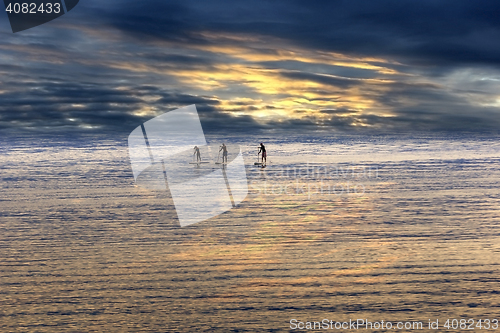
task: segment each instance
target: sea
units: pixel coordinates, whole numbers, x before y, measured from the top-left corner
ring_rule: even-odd
[[[223,142],[242,149],[249,194],[232,209],[202,221],[181,228],[171,191],[143,188],[134,181],[125,134],[45,134],[29,133],[0,135],[0,332],[265,332],[424,331],[441,332],[499,330],[500,310],[500,141],[499,135],[454,133],[363,135],[329,133],[295,134],[218,135],[206,138],[216,147]],[[256,166],[259,142],[267,145],[267,167]],[[186,163],[186,173],[202,167]],[[212,151],[209,161],[215,161],[218,152]]]

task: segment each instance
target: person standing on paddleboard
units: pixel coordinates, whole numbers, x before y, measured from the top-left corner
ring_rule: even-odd
[[[267,161],[267,156],[266,149],[263,143],[260,143],[259,152],[258,152],[259,154],[262,153],[261,158],[262,158],[262,162],[264,165]]]
[[[201,160],[201,156],[199,148],[196,145],[194,148],[194,154],[192,155],[196,155],[197,162],[200,162]]]
[[[223,152],[222,157],[222,163],[227,163],[227,158],[228,154],[226,145],[223,143],[219,151],[219,152],[221,151]]]

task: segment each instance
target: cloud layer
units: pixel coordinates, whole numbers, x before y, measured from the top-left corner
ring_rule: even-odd
[[[306,130],[325,129],[348,131],[496,131],[500,124],[500,46],[495,42],[500,34],[498,16],[500,5],[494,2],[421,1],[417,2],[387,1],[329,1],[310,3],[303,1],[264,2],[218,1],[203,3],[192,1],[91,1],[81,3],[72,12],[58,20],[22,33],[12,34],[5,24],[1,25],[0,58],[0,128],[67,128],[87,130],[107,129],[128,131],[144,121],[169,110],[196,103],[206,130],[235,131],[262,129]]]

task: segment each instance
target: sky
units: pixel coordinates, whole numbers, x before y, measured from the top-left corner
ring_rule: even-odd
[[[130,131],[146,120],[179,107],[196,104],[205,129],[229,132],[261,130],[355,132],[496,132],[500,125],[500,1],[383,0],[373,1],[250,1],[80,0],[78,6],[64,16],[41,26],[13,34],[5,12],[0,22],[0,130],[81,131]]]

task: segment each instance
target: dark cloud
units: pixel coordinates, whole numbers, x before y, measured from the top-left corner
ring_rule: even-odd
[[[500,45],[495,42],[500,36],[500,2],[486,2],[425,0],[413,2],[395,0],[333,1],[306,2],[301,0],[256,2],[240,1],[144,1],[88,0],[59,20],[24,34],[3,33],[0,45],[0,128],[45,127],[92,127],[127,131],[158,114],[187,105],[196,104],[206,131],[240,131],[286,129],[290,130],[328,128],[350,131],[371,129],[383,131],[441,130],[448,131],[484,131],[499,128],[500,113],[497,100],[500,77]],[[199,87],[199,81],[218,81],[209,74],[234,63],[246,68],[258,68],[296,82],[296,90],[265,97],[252,85],[243,85],[238,77],[227,79],[224,84]],[[316,103],[313,115],[303,104],[287,111],[294,115],[307,115],[302,118],[258,121],[252,115],[256,111],[281,109],[273,102],[281,98],[305,100],[307,105]],[[263,61],[257,57],[235,57],[223,51],[224,47],[243,53],[276,56],[300,48],[320,58]],[[372,109],[334,108],[336,102],[348,103],[353,89],[360,104],[370,99]],[[346,55],[344,66],[324,62],[326,51]],[[349,67],[348,63],[357,61],[356,57],[364,57],[371,66]],[[305,96],[294,96],[304,81],[318,84],[302,88]],[[372,66],[399,72],[394,75]],[[196,77],[196,71],[203,71],[206,76]],[[174,75],[182,71],[182,79]],[[253,105],[260,98],[261,105]]]
[[[265,68],[282,70],[283,69],[294,71],[300,71],[308,73],[321,73],[327,75],[332,75],[346,78],[363,79],[367,79],[379,77],[380,75],[373,70],[358,68],[321,64],[308,63],[297,61],[274,61],[258,62],[257,64]],[[395,68],[399,66],[375,63],[377,65],[381,65],[392,68]]]
[[[227,113],[215,112],[207,115],[207,114],[200,112],[200,120],[205,134],[210,135],[237,133],[249,133],[261,130],[272,129],[272,124],[260,124],[255,119],[248,115],[236,116]]]
[[[337,115],[351,114],[355,114],[360,113],[357,111],[344,108],[340,108],[338,109],[326,109],[320,110],[320,113],[324,114]]]
[[[159,106],[172,105],[187,105],[196,104],[200,110],[198,110],[203,112],[212,111],[208,107],[220,104],[220,101],[214,98],[201,96],[196,96],[187,94],[166,92],[161,94],[164,96],[153,103]]]
[[[291,79],[309,81],[315,82],[340,88],[348,88],[352,86],[361,83],[357,80],[353,79],[349,79],[327,75],[321,74],[298,72],[296,71],[292,72],[286,71],[288,72],[281,72],[280,75],[287,78]]]
[[[156,87],[146,86],[131,87],[127,89],[115,87],[104,87],[100,85],[68,83],[38,82],[40,83],[25,86],[26,89],[7,92],[1,95],[2,101],[0,105],[0,128],[50,126],[56,128],[66,126],[108,128],[127,131],[154,116],[175,108],[195,103],[201,113],[211,112],[215,114],[219,112],[212,106],[220,103],[213,98],[166,92]],[[136,114],[144,107],[150,107],[157,105],[156,113],[140,116]],[[151,103],[146,99],[161,96],[156,102]]]
[[[155,38],[186,43],[201,44],[210,43],[196,32],[203,31],[242,33],[278,37],[311,49],[340,52],[361,55],[398,58],[414,65],[431,66],[455,64],[500,64],[500,46],[492,41],[500,38],[500,3],[489,1],[476,2],[447,0],[443,1],[425,0],[414,2],[392,0],[370,1],[320,1],[310,2],[301,0],[280,2],[214,1],[205,4],[197,1],[167,2],[146,0],[138,2],[126,1],[110,10],[102,12],[111,24],[129,34],[141,38]]]

